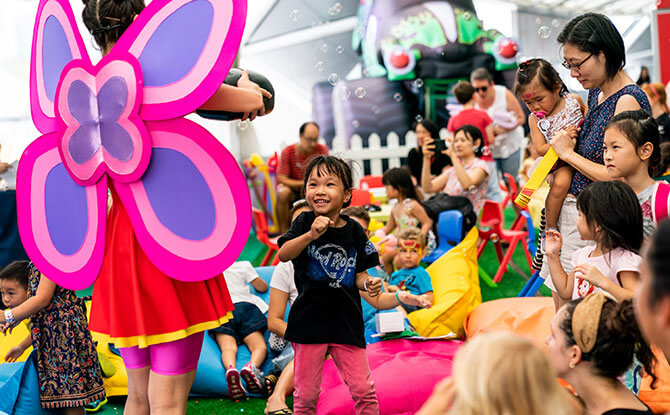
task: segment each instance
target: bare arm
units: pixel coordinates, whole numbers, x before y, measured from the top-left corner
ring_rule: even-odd
[[[434,193],[442,189],[446,185],[447,177],[444,172],[437,177],[433,178],[430,171],[430,166],[431,158],[434,153],[434,149],[435,145],[433,144],[434,140],[431,138],[426,138],[422,149],[423,153],[423,163],[421,177],[421,186],[425,193]]]
[[[206,110],[237,112],[244,113],[243,119],[249,118],[253,119],[257,115],[265,115],[264,97],[269,98],[272,96],[267,90],[261,88],[255,83],[249,80],[248,72],[244,71],[237,83],[237,86],[233,86],[223,83],[219,88],[200,108]]]
[[[452,158],[453,167],[455,170],[459,182],[464,190],[467,191],[471,187],[476,187],[480,185],[486,178],[488,174],[482,168],[478,168],[472,169],[470,173],[466,172],[457,156]]]
[[[284,243],[278,252],[279,257],[281,261],[286,262],[296,258],[312,241],[317,239],[326,232],[329,227],[334,225],[334,222],[329,218],[325,216],[317,216],[313,222],[310,230],[299,236]]]
[[[396,295],[395,292],[384,292],[375,297],[371,297],[367,292],[361,290],[360,294],[363,299],[376,309],[381,310],[385,310],[392,309],[400,305],[396,299]],[[432,305],[432,296],[430,299],[430,303],[427,303],[429,299],[427,295],[422,296],[418,296],[405,291],[400,291],[398,294],[398,298],[401,303],[415,305],[425,307]]]
[[[587,111],[587,107],[580,96],[578,94],[574,94],[574,93],[570,95],[579,103],[581,112],[583,116],[585,116]]]
[[[489,124],[485,129],[485,132],[487,140],[488,145],[490,146],[494,145],[495,139],[494,128],[493,124]]]
[[[559,157],[593,181],[606,181],[611,179],[605,166],[594,162],[580,155],[574,151],[575,142],[570,137],[567,130],[560,130],[551,138],[551,144]]]
[[[286,305],[289,297],[288,293],[275,288],[270,288],[270,296],[268,314],[268,330],[283,338],[286,330],[287,324],[284,320],[284,317],[286,309]]]
[[[531,114],[529,118],[529,125],[531,136],[531,140],[537,151],[543,157],[551,147],[551,146],[546,140],[544,135],[541,131],[538,126],[538,121],[535,115]]]
[[[56,284],[47,278],[42,273],[36,294],[28,299],[23,303],[12,309],[12,314],[17,322],[26,319],[47,307],[53,297],[54,292],[56,288]],[[6,321],[3,313],[0,313],[0,324],[4,324]]]
[[[563,301],[567,301],[571,300],[572,296],[574,281],[574,269],[568,276],[562,266],[559,256],[562,246],[562,237],[559,231],[553,230],[547,230],[546,232],[545,253],[549,267],[550,275],[556,289],[556,291]]]
[[[266,281],[259,277],[258,277],[251,281],[251,285],[253,286],[255,290],[261,293],[265,293],[268,289],[268,285]]]
[[[279,183],[289,187],[297,190],[302,188],[304,183],[300,180],[296,179],[292,179],[285,175],[278,174],[277,176],[277,180]]]
[[[386,223],[382,229],[384,233],[388,235],[389,234],[394,231],[396,226],[393,211],[394,210],[396,209],[397,205],[392,208],[392,209],[391,213],[388,218]]]
[[[596,267],[590,264],[582,264],[575,267],[572,272],[581,274],[580,277],[597,287],[611,294],[619,302],[633,297],[639,280],[639,273],[635,271],[619,271],[618,276],[621,285],[617,284],[604,276]]]

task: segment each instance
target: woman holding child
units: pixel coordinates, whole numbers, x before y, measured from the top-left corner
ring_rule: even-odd
[[[578,80],[583,87],[589,91],[585,120],[576,143],[564,129],[553,136],[551,143],[558,156],[575,169],[568,195],[563,202],[558,222],[558,227],[564,240],[560,258],[566,272],[572,269],[571,260],[575,251],[586,244],[581,240],[576,226],[577,218],[576,196],[592,181],[602,181],[611,179],[603,160],[603,143],[605,128],[613,116],[625,111],[644,109],[650,111],[649,103],[645,94],[623,70],[625,63],[625,47],[621,36],[612,22],[603,14],[589,13],[571,19],[556,39],[562,46],[564,59],[563,66],[570,70],[570,75]],[[545,259],[540,275],[545,279],[545,284],[555,292],[549,273],[548,265]],[[558,297],[554,295],[557,307],[560,305]]]

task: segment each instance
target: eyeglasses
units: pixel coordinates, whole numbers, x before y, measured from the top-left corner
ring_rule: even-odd
[[[480,87],[474,88],[475,92],[486,92],[488,90],[488,86],[482,86],[484,87]]]
[[[575,69],[575,70],[579,71],[581,66],[589,59],[594,55],[590,53],[590,55],[580,62],[575,64],[572,64],[565,60],[562,62],[562,66],[569,70]]]

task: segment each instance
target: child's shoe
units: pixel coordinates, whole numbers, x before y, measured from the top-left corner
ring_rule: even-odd
[[[262,394],[262,375],[258,368],[251,362],[249,362],[241,369],[240,374],[246,384],[248,391],[253,394]]]
[[[246,391],[242,385],[241,380],[240,372],[234,367],[230,366],[226,373],[226,379],[228,387],[228,392],[230,399],[238,402],[246,398],[247,394]]]

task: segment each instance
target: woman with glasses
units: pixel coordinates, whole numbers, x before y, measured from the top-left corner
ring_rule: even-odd
[[[645,94],[623,70],[625,63],[625,49],[622,37],[609,18],[601,14],[589,13],[577,17],[568,22],[557,38],[562,47],[564,59],[563,66],[570,71],[570,75],[578,80],[584,89],[588,90],[587,113],[576,143],[570,137],[566,131],[558,131],[551,140],[552,146],[560,158],[572,166],[575,170],[568,195],[564,201],[559,218],[558,227],[564,242],[560,257],[562,264],[567,273],[572,269],[571,259],[574,251],[584,246],[586,242],[581,240],[576,223],[577,218],[576,197],[590,182],[611,180],[603,161],[603,142],[605,127],[613,116],[624,111],[635,110],[642,108],[651,113],[649,102]],[[546,285],[551,288],[557,309],[560,305],[549,275],[549,270],[545,260],[541,272]]]

